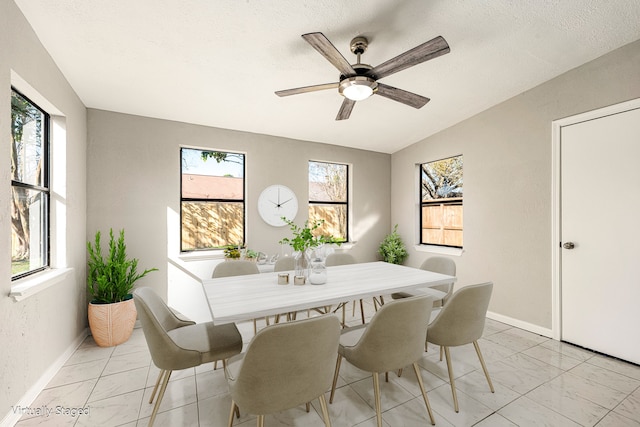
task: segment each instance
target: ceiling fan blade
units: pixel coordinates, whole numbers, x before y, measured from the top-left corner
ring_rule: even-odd
[[[418,46],[383,63],[375,67],[366,74],[377,80],[426,61],[440,56],[450,52],[449,45],[443,37],[439,36]]]
[[[325,36],[319,32],[313,33],[303,34],[302,37],[332,64],[345,76],[351,76],[357,74],[351,65]]]
[[[354,106],[356,102],[347,98],[345,98],[342,104],[337,116],[336,115],[336,120],[345,120],[349,118]]]
[[[376,94],[410,106],[418,109],[420,108],[430,101],[430,99],[426,97],[410,92],[390,86],[380,83],[378,83]]]
[[[276,91],[275,94],[281,97],[311,92],[338,88],[339,84],[338,82],[334,82],[336,83],[331,83],[309,86],[296,88],[285,90]]]

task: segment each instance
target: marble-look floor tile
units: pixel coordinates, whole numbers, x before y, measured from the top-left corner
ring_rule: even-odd
[[[522,351],[540,344],[548,340],[549,339],[538,335],[530,333],[525,334],[520,330],[513,328],[508,330],[483,337],[485,339],[496,343],[516,351]]]
[[[552,410],[531,400],[526,397],[522,397],[498,411],[497,413],[518,426],[535,427],[580,427],[580,424],[577,423],[559,413]]]
[[[115,348],[113,347],[99,347],[94,344],[92,345],[80,346],[65,363],[66,366],[72,365],[76,365],[82,363],[104,359],[108,359],[112,355]]]
[[[423,398],[419,396],[401,405],[399,405],[383,413],[383,421],[390,426],[397,427],[422,427],[427,425],[431,425],[430,419]],[[432,409],[435,423],[439,427],[448,426],[452,426],[449,422]]]
[[[133,370],[100,377],[91,395],[89,402],[93,401],[100,400],[120,394],[123,394],[138,390],[144,390],[147,378],[147,368],[144,367]]]
[[[333,403],[328,404],[328,409],[333,427],[350,427],[376,416],[375,410],[370,405],[365,402],[363,398],[348,385],[336,390]],[[319,410],[319,403],[316,401],[311,403]],[[325,398],[329,403],[329,393],[325,393]]]
[[[196,384],[195,377],[191,376],[178,380],[169,382],[159,408],[159,412],[162,412],[197,402]],[[159,394],[157,394],[152,404],[148,404],[154,387],[147,387],[144,392],[144,396],[142,406],[140,410],[140,417],[146,417],[150,416]]]
[[[492,381],[495,392],[492,393],[486,378],[481,369],[459,378],[455,381],[456,389],[461,391],[493,410],[497,410],[520,397],[520,394],[504,386],[500,383]]]
[[[101,359],[67,366],[68,365],[63,366],[49,383],[46,388],[56,387],[62,385],[89,380],[90,379],[97,379],[103,372],[105,367],[109,361],[109,359]]]
[[[593,381],[605,386],[628,394],[640,387],[640,381],[598,366],[586,362],[586,363],[581,364],[570,370],[571,373]]]
[[[384,378],[384,374],[379,375],[380,393],[380,399],[382,411],[384,411],[404,403],[414,398],[414,396],[398,384],[392,381],[386,382]],[[375,409],[375,403],[373,383],[373,379],[371,375],[370,377],[350,384],[350,387],[364,400],[368,403],[370,407]]]
[[[400,377],[397,376],[397,371],[393,372],[389,372],[389,381],[396,383],[411,393],[414,397],[421,396],[420,388],[415,373],[413,366],[409,365],[403,369]],[[439,377],[428,371],[419,367],[422,380],[426,391],[429,391],[438,387],[446,383],[446,382]]]
[[[432,407],[436,414],[436,423],[443,419],[449,423],[457,427],[468,426],[472,426],[492,414],[494,411],[458,389],[457,394],[459,405],[459,412],[455,413],[451,389],[448,383],[438,388],[429,392],[428,397]]]
[[[91,379],[86,381],[76,382],[61,386],[50,388],[43,390],[29,407],[32,408],[46,408],[55,411],[55,407],[70,408],[83,408],[87,401],[95,386],[97,379]],[[21,419],[33,418],[33,414],[24,414]]]
[[[228,419],[231,407],[231,398],[229,394],[219,395],[210,398],[199,400],[197,404],[200,427],[227,427]],[[256,425],[255,417],[240,409],[241,419],[234,418],[234,426],[239,426],[246,422],[251,424],[246,425]]]
[[[183,427],[199,427],[198,408],[196,403],[191,404],[179,407],[157,414],[153,426],[156,427],[174,427],[178,426]],[[150,417],[140,418],[137,425],[141,427],[147,427]]]
[[[576,385],[573,380],[566,376],[571,374],[566,374],[561,377],[543,385],[528,393],[526,397],[556,412],[561,413],[568,418],[580,424],[589,426],[594,425],[600,419],[609,412],[609,409],[590,400],[584,397],[584,395],[590,394],[590,390],[582,391],[578,394],[579,389]]]
[[[637,418],[637,414],[635,419],[628,418],[619,414],[615,412],[609,412],[597,425],[597,427],[640,427],[640,422]]]
[[[517,427],[519,426],[510,421],[506,418],[496,413],[494,413],[473,426],[476,427]]]
[[[118,356],[112,356],[105,367],[103,375],[108,375],[131,370],[143,367],[149,367],[152,358],[148,352],[136,352]]]
[[[554,340],[549,340],[539,344],[542,346],[558,352],[562,354],[582,361],[586,361],[592,358],[596,354],[590,351],[571,344]]]
[[[630,418],[640,422],[640,388],[632,393],[619,404],[613,411],[628,418]]]
[[[169,382],[195,375],[195,368],[188,368],[182,370],[172,371]],[[152,387],[156,384],[160,371],[152,362],[148,370],[148,375],[146,385],[148,387]],[[208,366],[213,370],[212,366],[210,363]],[[219,369],[221,372],[221,367]]]
[[[493,380],[502,384],[521,394],[523,394],[560,375],[563,371],[557,368],[536,359],[520,353],[518,353],[501,361],[492,363],[487,363],[487,367]]]
[[[601,355],[595,355],[587,361],[588,363],[628,377],[640,381],[640,366],[629,363],[624,361]]]
[[[132,422],[138,419],[143,395],[143,390],[139,390],[133,392],[119,395],[105,399],[93,402],[89,405],[90,411],[88,415],[81,415],[78,419],[76,426],[80,427],[84,426],[89,427],[93,427],[97,426],[104,427],[113,427]]]
[[[205,399],[219,395],[228,393],[229,391],[228,383],[223,370],[219,369],[213,372],[213,370],[201,373],[195,376],[196,382],[198,400]]]
[[[553,366],[566,371],[584,362],[578,359],[563,354],[544,346],[541,344],[523,351],[523,354],[525,354]]]

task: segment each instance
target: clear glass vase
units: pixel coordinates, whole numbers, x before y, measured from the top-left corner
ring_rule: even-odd
[[[309,250],[305,250],[303,251],[299,251],[295,253],[294,260],[294,268],[295,276],[304,277],[307,281],[309,274],[309,269],[311,264]]]

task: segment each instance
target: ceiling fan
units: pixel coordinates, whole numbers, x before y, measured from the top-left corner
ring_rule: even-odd
[[[397,56],[375,67],[360,63],[360,57],[366,50],[368,46],[368,40],[363,36],[356,37],[352,40],[350,46],[351,52],[357,56],[357,63],[351,65],[328,39],[320,32],[301,35],[304,39],[340,71],[339,82],[302,87],[274,92],[280,97],[336,88],[345,98],[335,120],[344,120],[348,119],[356,102],[363,100],[374,94],[382,96],[418,109],[425,105],[431,99],[378,82],[378,80],[405,69],[450,52],[449,45],[443,37],[439,36]]]

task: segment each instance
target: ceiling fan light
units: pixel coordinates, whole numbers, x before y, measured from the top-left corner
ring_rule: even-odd
[[[360,101],[366,99],[372,95],[378,87],[376,81],[368,77],[360,76],[344,78],[340,83],[339,90],[340,93],[347,98],[354,101]]]

